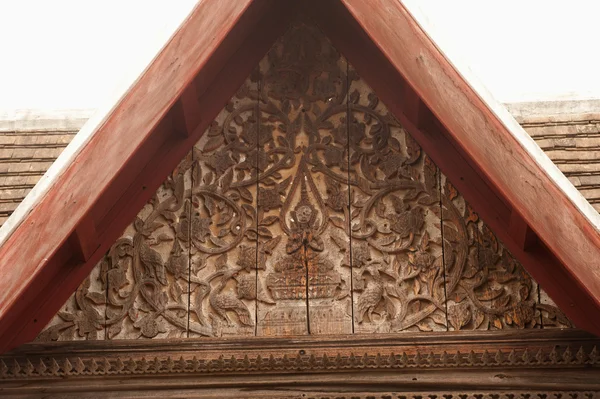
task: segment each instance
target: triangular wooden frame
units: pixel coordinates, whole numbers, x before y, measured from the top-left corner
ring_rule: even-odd
[[[34,338],[92,269],[119,234],[197,140],[295,15],[315,21],[469,202],[504,243],[576,325],[600,336],[600,217],[501,105],[479,88],[466,70],[451,63],[429,35],[423,24],[398,0],[289,0],[208,0],[200,1],[167,44],[111,110],[89,122],[76,139],[0,231],[0,353]]]

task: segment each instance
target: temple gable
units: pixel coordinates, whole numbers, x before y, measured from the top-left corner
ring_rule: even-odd
[[[571,325],[446,178],[346,60],[315,27],[297,23],[272,48],[205,133],[94,270],[37,339],[44,340],[279,336],[388,333],[562,327]]]

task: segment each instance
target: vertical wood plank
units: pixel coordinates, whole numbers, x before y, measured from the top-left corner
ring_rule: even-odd
[[[242,86],[221,112],[194,148],[193,186],[190,204],[190,302],[190,336],[208,335],[213,336],[251,336],[255,334],[256,298],[262,299],[264,292],[261,286],[257,286],[257,219],[256,215],[257,199],[256,181],[257,147],[257,117],[258,83],[255,73]]]
[[[472,329],[497,330],[515,328],[532,328],[539,327],[540,317],[538,307],[538,285],[473,210],[447,178],[442,174],[442,219],[446,266],[446,290],[448,298],[448,324],[450,330],[467,330]]]
[[[188,244],[186,234],[189,209],[186,205],[189,201],[191,190],[191,153],[189,153],[167,179],[111,248],[105,259],[105,267],[101,272],[107,276],[108,291],[106,318],[107,339],[168,338],[179,338],[187,336],[189,303],[188,265]]]
[[[308,38],[317,41],[317,49],[311,74],[315,76],[313,84],[309,91],[311,101],[304,104],[304,119],[303,130],[308,140],[305,156],[306,187],[310,198],[311,184],[313,199],[311,203],[322,220],[314,225],[314,243],[305,246],[305,254],[308,271],[308,292],[309,326],[311,335],[330,334],[349,334],[353,332],[352,317],[351,269],[350,256],[350,217],[348,167],[349,163],[348,152],[348,65],[346,60],[323,34],[315,26],[311,26],[307,33]],[[296,219],[300,218],[300,203],[297,202]],[[300,169],[297,176],[303,175]]]
[[[302,37],[296,37],[296,43],[291,44],[294,28],[290,28],[271,48],[266,57],[259,63],[260,80],[259,123],[259,152],[258,217],[260,221],[260,233],[266,249],[264,256],[260,259],[259,280],[263,282],[272,299],[271,303],[258,303],[258,323],[257,336],[284,336],[308,334],[307,271],[302,241],[293,243],[290,221],[291,217],[286,210],[293,194],[291,188],[298,171],[298,160],[302,156],[295,153],[298,146],[296,137],[300,132],[302,123],[301,100],[307,77],[298,69],[297,60],[300,55],[294,56],[290,46],[300,49]]]
[[[443,261],[441,242],[438,178],[438,169],[392,115],[369,86],[352,69],[349,97],[350,121],[349,136],[350,150],[350,180],[352,187],[352,264],[354,272],[354,330],[360,333],[446,330]]]
[[[297,23],[280,39],[261,63],[261,133],[262,148],[267,158],[259,182],[259,217],[271,221],[264,224],[266,236],[277,239],[272,256],[267,258],[265,274],[266,286],[273,296],[274,304],[259,304],[259,335],[335,334],[352,332],[349,264],[344,265],[344,260],[349,255],[347,170],[346,98],[347,89],[346,62],[317,28]]]

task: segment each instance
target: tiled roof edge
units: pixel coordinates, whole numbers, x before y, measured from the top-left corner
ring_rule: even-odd
[[[572,100],[540,101],[505,103],[504,105],[515,119],[521,124],[547,124],[592,121],[600,121],[600,99],[588,99],[586,100]],[[93,115],[95,109],[61,109],[51,110],[29,109],[18,109],[14,110],[0,110],[0,133],[5,132],[70,132],[80,130],[88,119]]]
[[[505,103],[507,109],[520,124],[545,124],[564,123],[588,121],[600,121],[600,99],[582,99],[580,100],[566,100],[525,102]]]
[[[66,132],[79,131],[85,123],[93,114],[96,111],[92,109],[71,109],[49,110],[25,109],[17,109],[13,110],[0,110],[0,133],[5,132],[21,132],[25,133],[30,132],[40,133],[45,132]]]

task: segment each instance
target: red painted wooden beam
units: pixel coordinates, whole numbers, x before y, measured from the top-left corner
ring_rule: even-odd
[[[519,134],[528,139],[519,127],[508,127],[445,57],[398,0],[375,0],[371,2],[356,0],[324,1],[310,1],[305,11],[310,15],[394,114],[507,247],[566,313],[577,326],[600,335],[600,234],[588,218],[592,213],[584,215],[575,202],[535,159],[514,136]],[[532,232],[540,239],[531,242]]]
[[[73,233],[70,237],[70,245],[75,253],[74,256],[81,262],[85,262],[92,257],[93,253],[98,249],[99,245],[97,238],[97,233],[95,223],[91,216],[87,216],[82,219]]]
[[[287,4],[273,0],[223,2],[219,0],[205,0],[198,5],[144,73],[125,95],[102,124],[97,127],[90,140],[60,177],[0,248],[0,353],[33,339],[83,280],[131,220],[190,149],[284,29]],[[194,115],[189,107],[182,115],[172,110],[175,103],[183,95],[183,102],[190,101],[186,87],[196,86],[199,79],[205,86]],[[96,246],[89,246],[90,232],[94,232]],[[185,126],[187,136],[176,130],[176,126]],[[174,122],[173,117],[186,119]]]
[[[526,251],[532,248],[539,243],[536,235],[525,221],[518,211],[513,209],[510,217],[509,228],[509,232],[515,241],[522,249]]]

